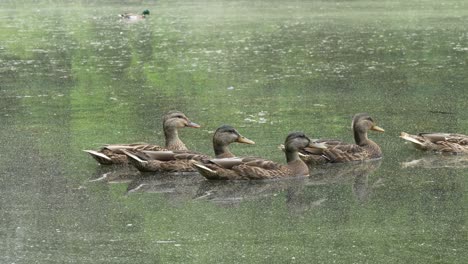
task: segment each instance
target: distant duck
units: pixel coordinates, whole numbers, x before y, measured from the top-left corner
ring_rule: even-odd
[[[412,143],[414,147],[420,150],[437,152],[449,154],[468,154],[468,136],[462,134],[440,133],[420,133],[416,135],[413,135],[403,132],[402,131],[400,137],[405,140]]]
[[[299,176],[309,176],[309,168],[299,157],[299,151],[307,147],[313,148],[317,147],[322,148],[323,146],[313,143],[303,132],[293,132],[288,135],[285,141],[285,152],[287,164],[285,165],[261,158],[250,157],[246,158],[238,158],[212,159],[207,162],[194,162],[194,165],[201,175],[210,180],[258,180],[284,178]]]
[[[139,20],[145,19],[146,17],[150,15],[150,11],[147,9],[140,14],[128,13],[119,14],[119,17],[122,19],[134,21]]]
[[[141,150],[133,151],[124,151],[130,163],[135,166],[139,170],[145,172],[194,172],[197,170],[192,166],[193,161],[206,162],[211,158],[207,155],[191,151],[151,151]],[[234,128],[228,125],[223,125],[216,130],[213,136],[213,147],[215,155],[215,158],[219,159],[236,157],[233,153],[231,153],[228,147],[231,143],[255,144],[255,142],[243,136]]]
[[[382,158],[382,151],[378,144],[368,138],[367,133],[370,130],[381,132],[385,130],[375,124],[377,123],[367,113],[360,113],[353,116],[352,126],[355,142],[354,144],[345,142],[338,140],[334,140],[320,139],[315,142],[322,143],[327,147],[322,149],[312,148],[314,149],[306,148],[301,151],[301,158],[309,165],[316,165],[328,163],[340,163],[347,162],[368,160]]]
[[[190,121],[186,116],[186,115],[179,111],[170,111],[163,116],[163,126],[165,141],[166,141],[165,146],[144,143],[122,144],[112,144],[103,146],[99,151],[91,150],[83,150],[88,153],[97,161],[102,165],[123,164],[127,164],[128,162],[127,156],[122,151],[123,149],[132,151],[139,150],[154,150],[152,151],[160,150],[188,150],[185,145],[180,139],[178,135],[178,129],[188,127],[195,128],[199,128],[199,125]]]

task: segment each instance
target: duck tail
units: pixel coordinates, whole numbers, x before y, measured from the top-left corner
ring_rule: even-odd
[[[401,138],[405,140],[415,144],[423,146],[422,145],[424,144],[418,140],[411,135],[407,133],[403,132],[401,132],[400,137]]]
[[[218,173],[214,170],[213,170],[202,164],[198,163],[193,163],[193,165],[201,175],[208,179],[219,179],[219,177]]]
[[[147,163],[148,165],[148,161],[142,160],[141,158],[134,154],[126,150],[122,150],[122,151],[127,157],[130,164],[131,164],[139,170],[142,171],[147,171],[146,168]]]
[[[99,163],[103,165],[112,165],[113,163],[112,159],[106,155],[97,151],[91,150],[83,150],[83,151],[88,153],[89,154]]]

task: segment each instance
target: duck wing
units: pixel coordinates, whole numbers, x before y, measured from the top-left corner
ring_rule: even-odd
[[[130,163],[135,166],[139,170],[145,172],[191,172],[196,171],[192,164],[195,161],[204,161],[209,159],[210,157],[207,155],[196,152],[188,151],[128,151],[124,150],[124,152],[128,158]]]
[[[194,164],[194,165],[201,175],[210,180],[238,180],[261,179],[271,179],[290,175],[291,173],[288,167],[266,159],[254,157],[248,157],[244,158],[236,158],[216,159],[212,159],[203,164],[199,163]]]
[[[418,135],[414,135],[402,132],[400,137],[410,142],[418,149],[426,151],[433,151],[445,153],[451,153],[455,154],[460,153],[468,153],[468,136],[463,134],[443,133],[419,133]]]
[[[326,149],[309,148],[305,148],[301,153],[301,159],[305,162],[310,165],[317,165],[329,163],[340,163],[345,162],[366,160],[371,156],[370,149],[354,144],[346,143],[342,141],[337,140],[327,141],[321,142],[326,144]]]
[[[127,164],[128,162],[127,156],[125,154],[122,150],[125,150],[133,152],[146,150],[147,151],[162,151],[167,149],[158,145],[143,143],[135,143],[131,144],[111,144],[103,146],[102,148],[96,151],[94,150],[83,150],[88,153],[97,161],[102,165],[123,164]]]
[[[369,155],[368,149],[355,144],[341,144],[334,147],[323,150],[323,154],[330,163],[337,163],[354,161],[358,161],[368,159]]]
[[[167,150],[166,148],[159,145],[143,143],[134,143],[132,144],[112,144],[106,145],[100,150],[104,150],[104,149],[112,151],[119,154],[125,154],[120,150],[125,150],[138,151],[136,150],[143,151],[143,150],[150,151],[160,151]]]
[[[461,134],[443,133],[419,133],[419,136],[434,143],[441,142],[447,142],[459,144],[464,146],[468,145],[468,136],[466,135]]]

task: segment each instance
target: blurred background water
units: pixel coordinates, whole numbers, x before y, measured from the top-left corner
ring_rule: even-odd
[[[419,1],[260,1],[209,1],[128,1],[2,0],[0,4],[0,143],[0,263],[463,263],[467,262],[467,170],[465,160],[420,153],[406,145],[397,137],[402,130],[411,133],[434,131],[468,133],[467,95],[468,77],[468,3],[462,0],[446,1],[423,0]],[[190,149],[212,154],[211,133],[222,124],[234,125],[243,135],[257,142],[255,146],[231,146],[237,155],[258,155],[284,163],[283,154],[276,148],[290,131],[301,130],[313,138],[339,138],[352,142],[351,119],[356,112],[369,112],[387,133],[368,135],[381,146],[385,155],[382,161],[354,165],[317,168],[309,179],[250,183],[207,182],[196,175],[164,175],[142,176],[128,168],[100,168],[82,149],[96,148],[105,143],[142,142],[162,143],[161,114],[174,109],[182,111],[203,128],[181,130],[181,137]],[[142,12],[145,8],[151,11],[149,18],[136,23],[121,22],[116,14],[124,12]],[[107,174],[107,180],[94,180]]]

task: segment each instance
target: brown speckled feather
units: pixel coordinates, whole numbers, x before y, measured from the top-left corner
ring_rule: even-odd
[[[211,157],[207,155],[194,152],[187,152],[185,153],[179,153],[174,155],[174,159],[169,161],[151,160],[147,160],[137,159],[127,153],[128,158],[130,163],[134,166],[140,171],[145,172],[192,172],[196,171],[192,164],[192,160],[202,161],[207,160]],[[143,156],[139,153],[136,153],[138,157]]]
[[[99,151],[89,150],[84,151],[88,153],[97,161],[102,165],[123,164],[127,164],[128,162],[127,156],[121,150],[131,151],[130,152],[150,150],[151,151],[176,150],[187,150],[186,145],[178,138],[178,129],[186,127],[198,128],[200,126],[190,121],[183,113],[176,111],[170,111],[163,116],[163,127],[166,143],[164,147],[159,145],[143,143],[125,144],[112,144],[104,146]]]
[[[331,163],[338,163],[356,161],[360,161],[379,158],[381,157],[381,151],[379,146],[373,142],[369,142],[371,143],[361,146],[354,144],[343,143],[338,145],[332,146],[326,146],[330,148],[324,149],[319,155],[309,154],[311,153],[306,151],[302,153],[306,155],[305,160],[307,160],[307,163],[318,165],[318,164]]]
[[[125,149],[131,151],[141,151],[145,150],[158,151],[163,151],[167,149],[158,145],[144,144],[120,144],[116,145],[109,145],[102,148],[99,152],[107,156],[111,159],[110,163],[104,165],[119,164],[128,164],[127,156],[120,150]],[[99,157],[93,156],[99,163],[104,164],[100,161]],[[121,148],[114,148],[118,146]]]
[[[417,135],[413,135],[403,132],[402,131],[400,137],[412,143],[415,148],[425,151],[431,151],[444,153],[451,154],[464,154],[468,153],[468,136],[461,134],[439,133],[421,133]]]
[[[136,167],[139,171],[146,172],[193,172],[195,171],[190,161],[191,160],[183,160],[161,161],[153,160],[146,162],[136,162],[132,159],[130,159],[130,163]]]
[[[138,151],[136,152],[126,152],[130,162],[140,171],[149,172],[185,172],[196,171],[196,170],[192,163],[196,161],[203,163],[208,163],[210,158],[209,156],[201,153],[190,151],[174,151],[172,156],[165,155],[169,160],[153,159],[144,153],[144,151]],[[239,132],[230,126],[224,125],[217,129],[213,136],[213,146],[217,158],[235,157],[228,149],[228,145],[234,142],[249,144],[253,144],[254,142],[240,135]]]
[[[366,114],[357,114],[353,119],[353,128],[355,140],[355,145],[338,140],[323,140],[325,139],[314,141],[317,143],[323,143],[326,147],[326,149],[312,149],[307,148],[301,151],[301,158],[309,165],[313,166],[328,163],[340,163],[356,161],[360,161],[381,158],[382,156],[382,151],[378,145],[367,137],[367,130],[373,130],[383,132],[383,129],[375,125],[375,122]]]
[[[204,164],[200,163],[195,163],[194,165],[202,176],[210,180],[256,180],[280,178],[299,176],[308,176],[309,172],[307,165],[299,158],[298,153],[299,149],[303,149],[311,144],[310,139],[300,132],[289,133],[285,143],[285,154],[288,162],[286,166],[278,163],[260,158],[256,158],[252,157],[240,159],[234,159],[232,163],[226,162],[226,167],[214,160]]]

